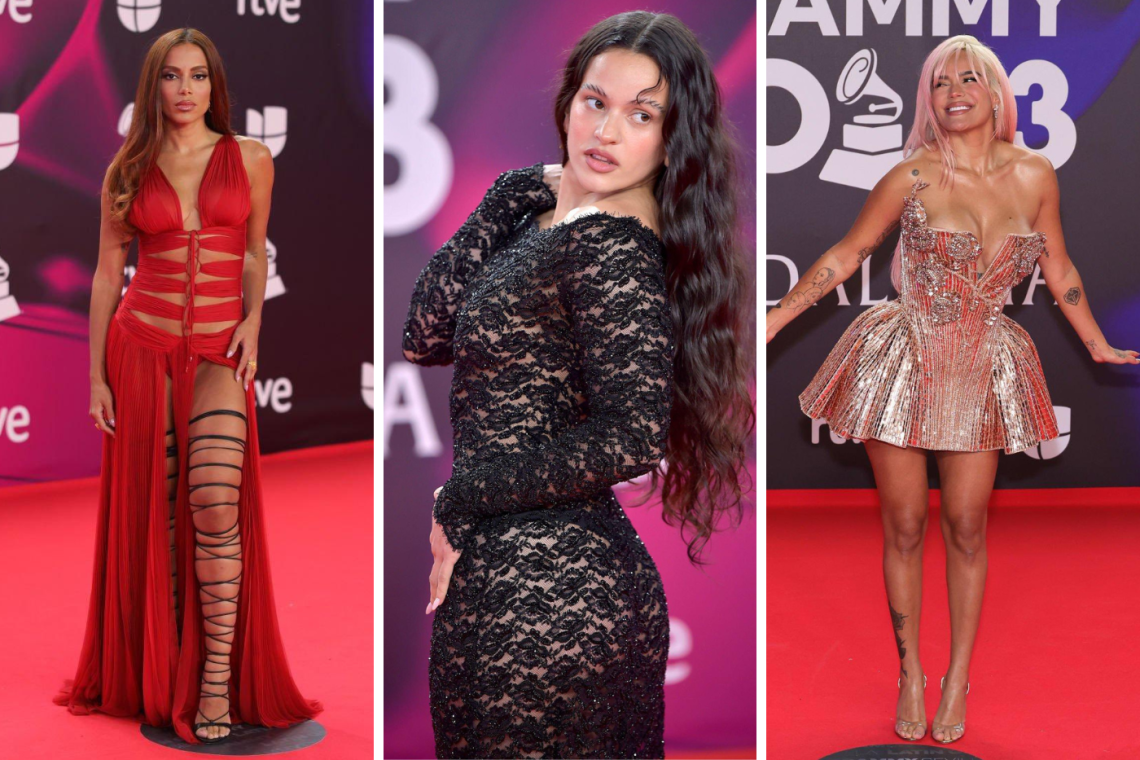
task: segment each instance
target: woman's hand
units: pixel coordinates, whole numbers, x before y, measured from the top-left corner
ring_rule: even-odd
[[[1140,364],[1140,358],[1138,358],[1138,352],[1134,350],[1124,350],[1116,349],[1106,344],[1102,345],[1097,340],[1085,341],[1094,361],[1098,363],[1125,364]]]
[[[236,326],[226,356],[231,357],[240,346],[241,352],[235,373],[235,379],[243,384],[243,390],[247,390],[256,372],[256,364],[258,349],[258,337],[260,325],[259,321],[247,318]],[[251,366],[249,362],[254,362]]]
[[[429,587],[430,593],[428,606],[425,610],[426,615],[438,607],[445,598],[449,585],[453,568],[461,553],[452,548],[442,528],[435,520],[433,515],[431,533],[429,539],[434,561],[429,578]],[[435,489],[434,497],[437,498],[442,487]]]
[[[775,309],[767,311],[766,316],[766,344],[771,342],[781,328],[774,317]],[[780,308],[779,306],[774,308]]]
[[[561,164],[544,165],[544,171],[543,180],[557,198],[560,187],[560,181],[562,176],[563,168]]]
[[[113,398],[110,388],[104,381],[91,381],[91,396],[89,414],[94,420],[97,427],[103,432],[115,436],[114,423]]]

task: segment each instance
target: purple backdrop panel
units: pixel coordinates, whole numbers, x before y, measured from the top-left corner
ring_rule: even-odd
[[[447,401],[452,369],[414,366],[403,360],[400,336],[415,278],[432,254],[465,221],[500,172],[538,162],[555,163],[560,157],[551,111],[557,76],[569,49],[595,21],[642,6],[616,2],[542,3],[501,0],[490,2],[385,3],[384,310],[384,567],[384,729],[385,757],[434,757],[428,700],[427,673],[430,619],[424,615],[431,558],[428,542],[433,491],[451,476],[451,434]],[[627,511],[663,576],[671,621],[671,643],[666,690],[666,742],[668,750],[756,746],[755,518],[752,510],[737,530],[716,535],[709,544],[710,565],[701,571],[689,565],[678,529],[662,523],[660,506],[654,502]],[[672,0],[651,7],[678,16],[694,30],[712,59],[741,148],[741,234],[750,257],[755,257],[756,5],[747,2]],[[634,501],[621,487],[614,489],[624,504]]]

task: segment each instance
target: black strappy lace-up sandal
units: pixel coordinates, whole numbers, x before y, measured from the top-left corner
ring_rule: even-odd
[[[221,604],[224,610],[210,615],[203,614],[204,626],[208,624],[215,632],[204,631],[206,652],[200,684],[200,700],[206,698],[225,699],[227,706],[225,712],[214,717],[207,716],[199,706],[198,715],[206,720],[193,723],[194,733],[201,742],[211,744],[223,741],[233,735],[232,723],[228,722],[231,670],[230,665],[240,587],[241,570],[232,579],[199,582],[200,593],[208,598],[199,602],[204,606]],[[226,560],[241,562],[240,513],[232,525],[218,532],[202,531],[195,522],[195,562]],[[241,438],[217,434],[206,434],[189,437],[188,456],[207,449],[221,449],[241,453],[244,457],[246,442]],[[221,501],[198,505],[191,499],[192,516],[203,510],[225,506],[238,506],[238,501]],[[203,482],[189,487],[190,494],[202,488],[225,488],[239,491],[240,481],[238,485],[222,482]],[[222,462],[201,462],[188,467],[188,471],[209,467],[241,470],[241,466]],[[210,415],[232,415],[247,421],[244,414],[231,410],[214,410],[199,415],[190,421],[191,425]],[[198,731],[211,726],[228,729],[225,735],[209,738],[198,735]],[[219,620],[233,615],[234,621],[227,624]],[[224,653],[210,643],[226,646]],[[232,595],[226,595],[226,587],[234,587]],[[222,693],[207,688],[225,687]]]

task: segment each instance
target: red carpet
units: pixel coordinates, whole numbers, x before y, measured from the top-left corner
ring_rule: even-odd
[[[262,462],[269,553],[282,636],[294,678],[304,696],[321,700],[326,710],[316,719],[328,732],[323,742],[290,756],[329,760],[373,758],[373,441],[364,441],[264,456]],[[139,721],[101,715],[75,716],[50,701],[64,680],[73,676],[83,635],[91,578],[96,498],[94,478],[0,489],[0,723],[0,757],[26,759],[174,758],[192,756],[155,745],[141,735]]]
[[[1140,489],[1066,489],[1048,492],[998,492],[991,503],[988,528],[989,569],[981,624],[971,666],[965,737],[949,747],[989,760],[1134,760],[1140,757],[1140,732],[1134,719],[1140,699],[1136,676],[1140,671],[1140,606],[1136,602],[1136,582],[1140,575]],[[907,744],[893,734],[898,665],[881,571],[881,523],[873,492],[830,492],[830,496],[770,491],[768,495],[767,567],[767,757],[782,760],[814,760],[842,749],[875,744]],[[921,648],[929,685],[925,694],[928,725],[938,707],[940,678],[949,662],[949,625],[945,579],[945,552],[934,508],[925,545]],[[928,734],[918,745],[935,747]]]

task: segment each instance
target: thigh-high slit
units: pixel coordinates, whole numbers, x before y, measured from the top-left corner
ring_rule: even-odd
[[[193,447],[189,428],[197,364],[206,360],[236,370],[237,358],[225,356],[234,328],[212,333],[194,333],[188,340],[142,321],[120,304],[107,333],[106,350],[107,379],[116,404],[115,436],[104,435],[91,595],[86,630],[75,678],[68,681],[54,700],[79,715],[95,711],[122,716],[140,715],[149,725],[173,725],[180,738],[196,744],[192,726],[199,706],[200,682],[212,632],[199,601],[211,591],[199,583],[195,569],[196,547],[191,502],[189,449]],[[263,522],[254,386],[244,390],[247,433],[241,457],[236,526],[240,539],[241,581],[233,623],[228,692],[232,722],[284,727],[318,714],[323,705],[303,697],[292,679],[278,627]],[[175,567],[171,566],[169,480],[176,481],[173,538]],[[170,462],[166,402],[171,398],[176,462]]]

